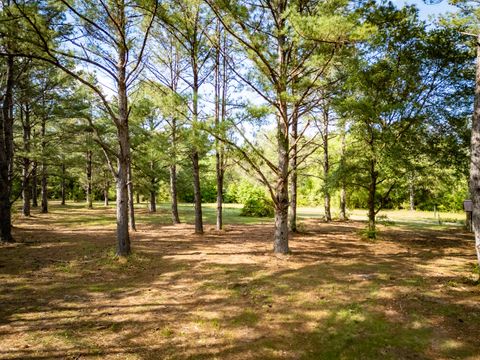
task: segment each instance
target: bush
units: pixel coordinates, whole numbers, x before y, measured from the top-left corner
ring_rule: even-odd
[[[260,188],[255,191],[251,191],[248,198],[245,202],[240,214],[241,216],[258,217],[272,217],[274,213],[274,209],[273,202],[267,198],[265,194]]]

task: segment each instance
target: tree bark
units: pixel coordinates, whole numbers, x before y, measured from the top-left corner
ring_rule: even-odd
[[[173,224],[180,224],[180,220],[178,210],[178,206],[177,185],[177,180],[176,165],[174,164],[170,166],[170,186],[171,204],[171,208],[172,220]]]
[[[216,230],[222,230],[223,226],[223,180],[224,176],[223,161],[223,147],[217,137],[215,139],[216,174],[217,192],[216,226]],[[221,36],[220,21],[217,19],[217,46],[215,60],[215,72],[214,76],[215,84],[214,83],[215,91],[215,127],[218,132],[220,129],[220,101],[224,102],[226,100],[221,95],[221,87],[220,64],[221,42]],[[225,81],[224,77],[222,81]]]
[[[329,173],[330,169],[329,156],[329,111],[328,106],[323,112],[323,141],[324,159],[323,163],[324,177],[324,203],[325,217],[325,221],[329,222],[332,220],[331,213],[330,199],[331,199],[329,187]]]
[[[14,82],[14,60],[13,56],[7,56],[6,61],[6,84],[2,107],[2,118],[0,122],[0,242],[14,242],[11,232],[11,202],[10,204],[13,158],[13,96]]]
[[[87,206],[90,210],[91,209],[93,208],[92,187],[92,150],[88,149],[86,153],[86,175],[87,179],[86,190],[86,198]]]
[[[104,191],[103,190],[104,198],[104,206],[107,207],[109,206],[109,192],[110,184],[108,180],[106,178],[105,182]]]
[[[296,113],[292,121],[292,130],[291,128],[293,146],[292,144],[292,153],[290,161],[291,170],[290,181],[290,196],[291,194],[290,203],[290,214],[289,223],[291,232],[297,232],[297,144],[296,144],[298,136],[298,117]]]
[[[370,162],[370,180],[368,196],[368,237],[372,239],[376,239],[376,217],[375,204],[375,200],[377,181],[377,172],[375,168],[375,161],[373,158]]]
[[[193,152],[191,156],[193,169],[193,177],[195,216],[195,234],[203,234],[202,202],[201,195],[200,175],[199,158],[198,144],[194,144]],[[196,128],[198,120],[198,102],[199,80],[197,58],[197,54],[195,49],[193,48],[191,56],[193,75],[193,102],[192,106],[193,114],[194,141],[198,141],[196,134]]]
[[[472,217],[472,224],[475,237],[475,246],[479,267],[480,265],[480,33],[477,38],[476,51],[477,51],[476,62],[476,78],[475,87],[474,110],[472,120],[471,143],[470,184],[470,192],[473,206]]]
[[[340,161],[342,170],[341,180],[340,201],[340,212],[339,217],[341,221],[347,220],[346,209],[346,190],[345,167],[345,155],[346,142],[345,125],[341,132],[341,157]]]
[[[127,48],[123,45],[121,37],[125,35],[126,29],[125,9],[122,6],[119,10],[118,22],[121,29],[119,36],[117,72],[118,119],[116,119],[117,136],[119,145],[118,160],[118,170],[116,174],[116,190],[117,194],[116,198],[117,222],[117,256],[128,256],[131,252],[129,230],[129,193],[128,189],[130,165],[130,145],[128,119],[129,112],[128,109],[127,81],[126,77],[127,55]]]
[[[131,165],[130,161],[129,159],[128,168],[128,196],[129,222],[129,226],[130,230],[136,231],[135,215],[134,204],[134,191],[132,178]]]
[[[61,165],[61,205],[65,205],[66,203],[66,166],[64,160]]]
[[[47,119],[43,117],[41,124],[41,150],[42,154],[41,173],[41,213],[48,213],[48,169],[46,157],[46,123]]]
[[[36,161],[33,161],[32,168],[32,176],[31,174],[32,180],[31,184],[32,190],[32,197],[31,195],[32,201],[32,207],[37,209],[38,205],[38,185],[37,168],[38,166]]]
[[[414,211],[415,209],[415,190],[413,182],[413,178],[412,178],[409,183],[409,201],[410,211]]]
[[[150,194],[149,211],[152,212],[156,212],[156,193],[153,189],[152,191],[151,189]]]
[[[30,119],[30,111],[28,103],[25,106],[25,111],[21,110],[21,115],[22,120],[23,130],[23,148],[25,155],[22,160],[23,164],[22,173],[22,215],[28,218],[31,214],[31,198],[30,173],[31,161],[29,157],[30,155],[31,126]]]
[[[200,183],[199,160],[199,155],[196,150],[192,155],[193,174],[194,180],[193,184],[194,190],[194,196],[195,218],[195,234],[203,234],[203,228],[202,209],[201,190]]]

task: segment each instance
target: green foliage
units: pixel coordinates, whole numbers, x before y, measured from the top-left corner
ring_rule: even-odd
[[[244,206],[241,211],[241,216],[260,217],[272,217],[274,213],[273,203],[265,194],[262,190],[258,190],[251,193],[249,198],[244,204]]]

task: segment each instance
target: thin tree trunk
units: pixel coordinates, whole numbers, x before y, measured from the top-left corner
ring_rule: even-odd
[[[136,192],[136,203],[139,204],[140,204],[140,193],[138,192]]]
[[[292,120],[292,127],[291,131],[292,135],[292,143],[293,141],[290,163],[291,168],[290,183],[290,217],[289,219],[290,231],[297,232],[297,144],[296,144],[298,136],[298,114],[296,114]]]
[[[217,137],[215,140],[216,173],[217,191],[216,228],[216,230],[222,230],[223,226],[223,178],[224,174],[223,165],[223,159],[221,145]],[[220,20],[217,20],[217,46],[215,60],[215,72],[214,76],[215,80],[215,127],[218,132],[220,128],[220,105],[221,97],[220,62],[221,40]]]
[[[87,206],[90,210],[91,209],[93,208],[92,187],[92,150],[88,149],[86,153],[86,173],[87,179],[86,194],[86,198]]]
[[[193,184],[194,190],[194,196],[195,218],[195,234],[203,234],[202,206],[201,197],[200,177],[199,166],[199,155],[196,150],[192,155],[193,174],[194,180]]]
[[[409,183],[409,199],[410,211],[414,211],[415,209],[415,190],[413,182],[413,179],[411,179],[411,180]]]
[[[37,170],[37,166],[38,166],[36,161],[34,161],[32,167],[32,176],[31,174],[32,180],[31,184],[32,190],[32,207],[37,209],[38,205],[38,183]]]
[[[176,165],[174,164],[170,166],[170,186],[171,204],[171,208],[172,220],[173,224],[180,224],[180,220],[178,210],[177,184],[177,180]]]
[[[104,191],[103,190],[104,196],[104,206],[107,207],[109,206],[109,192],[110,184],[108,180],[106,178],[105,182]]]
[[[346,209],[346,190],[345,167],[345,155],[346,157],[345,150],[346,146],[345,125],[341,133],[341,161],[340,159],[342,170],[341,180],[340,199],[340,212],[339,217],[341,221],[347,220]]]
[[[331,199],[329,187],[330,166],[329,159],[329,111],[328,107],[324,109],[323,120],[323,141],[324,159],[323,163],[324,177],[324,201],[325,217],[325,221],[329,222],[332,220],[331,213],[330,199]]]
[[[46,123],[47,119],[43,118],[41,124],[41,150],[42,154],[41,175],[41,213],[48,213],[48,169],[46,157]]]
[[[475,246],[479,267],[480,265],[480,33],[477,39],[477,44],[476,48],[477,52],[476,65],[476,77],[475,94],[474,109],[472,121],[471,142],[471,153],[470,176],[470,191],[473,204],[472,221],[473,229],[475,237]]]
[[[22,116],[23,112],[21,107],[21,114],[23,129],[23,148],[25,155],[23,158],[22,181],[22,197],[23,201],[22,208],[22,215],[28,218],[31,214],[31,203],[30,170],[31,162],[29,157],[30,149],[31,128],[30,119],[30,112],[29,105],[26,103],[25,108],[24,116]]]
[[[64,160],[61,165],[61,205],[65,205],[66,203],[66,166]]]
[[[134,193],[131,168],[131,163],[129,163],[128,170],[128,196],[129,202],[128,200],[129,216],[129,226],[130,230],[136,231],[135,215],[134,204]]]
[[[368,196],[368,237],[374,239],[376,238],[376,221],[375,200],[377,180],[377,173],[375,167],[375,160],[370,160],[370,180]]]
[[[193,175],[194,198],[195,214],[195,234],[203,234],[202,204],[201,194],[200,175],[199,156],[198,147],[195,143],[191,159],[192,157]],[[199,83],[198,72],[197,55],[194,49],[192,55],[193,83],[193,122],[194,132],[197,126],[198,118],[198,99]]]

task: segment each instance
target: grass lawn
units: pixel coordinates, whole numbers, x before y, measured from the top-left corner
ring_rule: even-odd
[[[302,233],[291,235],[291,256],[272,255],[273,220],[240,217],[238,205],[227,205],[224,216],[226,227],[222,232],[214,231],[215,205],[204,206],[206,229],[204,236],[193,235],[193,207],[182,203],[180,210],[184,224],[171,226],[168,205],[160,205],[158,214],[149,214],[144,203],[137,208],[138,231],[132,234],[133,255],[126,262],[114,258],[115,210],[96,204],[93,210],[86,210],[83,204],[70,204],[64,207],[53,202],[50,215],[34,212],[30,219],[14,216],[16,245],[0,245],[0,359],[463,359],[480,359],[477,335],[480,330],[480,287],[476,281],[473,236],[462,229],[463,214],[440,214],[440,221],[432,213],[389,211],[381,214],[378,241],[368,241],[360,235],[366,210],[352,210],[350,222],[323,223],[320,209],[302,208],[299,212]]]

